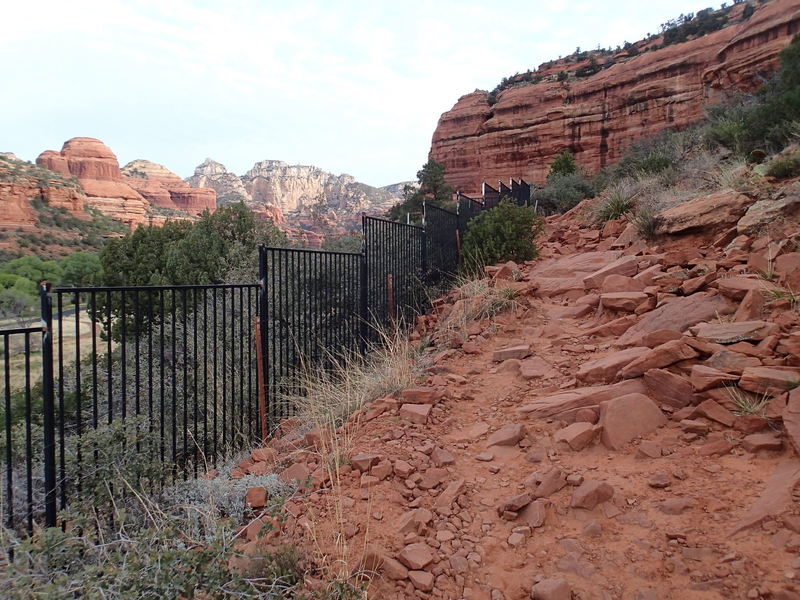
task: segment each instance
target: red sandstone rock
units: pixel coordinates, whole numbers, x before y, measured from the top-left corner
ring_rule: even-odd
[[[611,400],[600,403],[601,411],[599,424],[602,428],[601,438],[605,446],[613,450],[619,449],[637,437],[645,435],[666,424],[667,420],[658,407],[650,398],[642,394],[630,394]]]
[[[790,390],[800,385],[800,368],[793,367],[766,366],[762,367],[751,367],[743,370],[739,385],[743,389],[758,394],[767,394],[779,391]]]
[[[783,445],[783,441],[773,433],[756,433],[746,436],[742,441],[742,446],[746,451],[754,453],[762,451],[777,451],[782,449]]]
[[[434,388],[414,388],[410,389],[407,389],[401,392],[401,397],[404,403],[415,404],[434,404],[441,396],[441,392]]]
[[[404,404],[400,407],[399,416],[402,418],[417,424],[426,424],[432,407],[431,405],[421,404]]]
[[[733,425],[735,421],[735,417],[732,413],[713,400],[709,399],[704,401],[695,408],[695,414],[700,415],[729,427]]]
[[[501,362],[510,359],[523,359],[531,354],[531,349],[529,345],[520,345],[501,349],[493,351],[492,360],[496,362]]]
[[[422,542],[418,542],[406,546],[397,557],[400,562],[409,569],[417,570],[422,569],[434,560],[433,554],[429,546]]]
[[[590,275],[583,278],[583,284],[587,290],[599,288],[609,275],[614,275],[631,276],[636,275],[638,268],[639,258],[627,256],[622,257],[599,269]]]
[[[644,381],[647,391],[647,395],[659,403],[678,408],[682,408],[688,405],[692,401],[693,391],[692,385],[685,379],[668,371],[660,369],[652,369],[645,372],[644,377]]]
[[[759,341],[777,333],[780,328],[774,323],[759,321],[742,321],[730,323],[704,323],[691,328],[698,338],[720,344],[730,344],[750,340]]]
[[[732,311],[732,307],[718,296],[710,296],[703,293],[699,293],[686,297],[676,298],[670,301],[641,317],[636,324],[632,325],[615,343],[620,346],[641,345],[639,341],[644,335],[657,331],[666,329],[682,333],[688,328],[700,322],[713,320],[720,314],[727,314]]]
[[[531,596],[532,600],[571,600],[572,596],[570,584],[565,579],[559,578],[546,578],[534,584],[531,591]]]
[[[593,480],[587,480],[577,487],[573,493],[570,506],[574,508],[579,508],[592,509],[599,504],[612,498],[614,494],[614,490],[612,486],[605,481]]]
[[[639,305],[647,300],[649,296],[643,292],[616,292],[612,293],[604,293],[600,295],[602,307],[614,310],[621,310],[629,312],[636,310]]]
[[[656,218],[656,231],[660,234],[675,234],[701,230],[705,232],[711,231],[715,228],[724,229],[736,223],[753,201],[748,196],[733,190],[724,190],[690,200],[660,213]]]
[[[433,574],[426,571],[416,570],[410,570],[408,573],[408,578],[416,589],[425,592],[429,592],[433,590],[434,584],[434,578]]]
[[[580,382],[591,383],[612,382],[618,375],[620,370],[634,360],[648,353],[648,349],[644,347],[634,347],[613,353],[607,356],[594,360],[583,363],[575,375]]]
[[[248,488],[245,498],[245,504],[249,507],[255,509],[260,509],[267,505],[268,496],[266,488],[260,486]]]
[[[708,366],[700,365],[693,365],[691,372],[691,383],[695,390],[699,392],[707,390],[711,388],[718,387],[738,381],[739,377],[735,375],[728,374]]]
[[[596,433],[593,424],[586,422],[576,422],[558,431],[554,435],[554,439],[555,443],[564,442],[574,451],[579,451],[586,447],[594,438]]]
[[[647,370],[666,367],[683,360],[694,358],[698,356],[697,352],[682,340],[673,340],[650,350],[645,354],[635,359],[621,369],[620,376],[625,379],[642,376]]]
[[[526,432],[524,425],[520,424],[509,424],[502,427],[489,436],[486,443],[487,447],[495,445],[502,446],[514,446],[523,438]]]
[[[789,438],[795,449],[796,453],[800,454],[800,387],[793,390],[788,394],[788,398],[786,406],[783,411],[782,416],[783,423]]]

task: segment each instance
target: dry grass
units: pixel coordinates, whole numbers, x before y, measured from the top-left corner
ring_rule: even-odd
[[[371,401],[414,386],[426,365],[419,348],[409,341],[402,328],[398,332],[381,331],[381,342],[370,349],[365,358],[355,354],[329,357],[333,367],[328,370],[308,368],[299,380],[303,394],[286,399],[298,406],[298,416],[305,429],[317,429],[321,435],[317,452],[327,480],[319,512],[311,505],[307,515],[309,519],[308,534],[314,549],[314,562],[325,582],[327,595],[338,598],[363,598],[363,572],[353,566],[363,564],[369,538],[369,531],[364,531],[362,535],[349,540],[346,527],[351,521],[345,504],[341,468],[348,463],[354,446],[354,434],[358,429],[359,409]],[[365,522],[370,524],[369,513]]]
[[[735,415],[740,416],[750,415],[763,416],[771,397],[766,394],[759,396],[755,396],[732,385],[730,386],[725,386],[730,399],[736,408],[732,411]]]
[[[464,340],[468,339],[467,326],[472,322],[490,318],[507,310],[520,307],[521,303],[517,297],[517,292],[511,288],[497,288],[490,285],[490,280],[486,278],[464,278],[456,283],[454,290],[455,296],[455,301],[447,314],[438,321],[431,337],[434,343],[448,343],[453,336],[458,336]]]

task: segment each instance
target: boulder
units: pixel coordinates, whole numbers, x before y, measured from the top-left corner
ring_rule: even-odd
[[[496,445],[501,446],[515,446],[525,435],[526,431],[524,425],[520,424],[509,424],[502,427],[490,435],[485,445],[490,446]]]
[[[701,392],[713,388],[737,382],[739,378],[737,375],[732,375],[708,366],[700,365],[693,365],[690,380],[692,385],[696,391]]]
[[[610,385],[579,388],[539,398],[531,403],[524,405],[517,410],[521,413],[533,418],[539,419],[557,416],[571,421],[576,412],[582,408],[599,406],[601,402],[626,394],[637,393],[645,393],[646,389],[643,382],[638,378]]]
[[[613,450],[619,449],[629,442],[638,437],[648,434],[667,423],[667,419],[652,399],[643,394],[633,393],[600,403],[601,412],[599,424],[602,428],[601,439],[606,447]]]

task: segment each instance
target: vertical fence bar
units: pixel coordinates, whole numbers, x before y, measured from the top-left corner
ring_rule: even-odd
[[[43,281],[40,285],[40,298],[42,322],[42,352],[43,374],[42,388],[43,400],[43,459],[44,465],[45,523],[46,527],[56,527],[56,467],[55,444],[55,415],[53,379],[52,304],[50,294],[50,284]]]

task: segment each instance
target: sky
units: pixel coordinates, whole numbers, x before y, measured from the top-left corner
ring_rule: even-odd
[[[488,1],[344,0],[275,1],[269,0],[40,0],[33,2],[2,0],[0,39],[0,149],[32,161],[45,149],[59,150],[66,139],[81,136],[101,138],[116,154],[121,165],[140,157],[163,165],[185,178],[208,156],[241,175],[259,160],[274,159],[294,164],[312,164],[332,173],[349,173],[375,187],[412,179],[426,159],[437,120],[462,95],[477,89],[491,90],[503,77],[535,67],[579,48],[614,47],[658,31],[660,23],[708,5],[696,1],[672,0],[668,2],[555,0]]]

